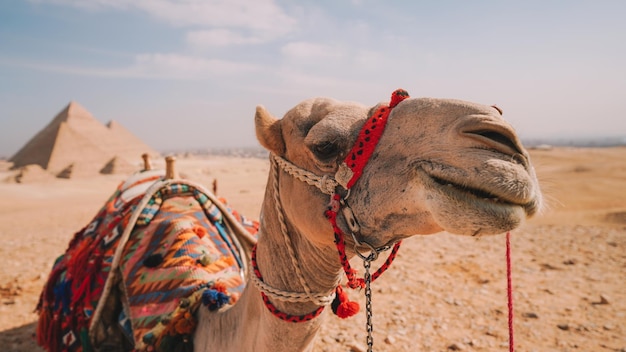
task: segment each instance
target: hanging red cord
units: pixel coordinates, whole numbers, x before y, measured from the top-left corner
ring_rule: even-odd
[[[513,299],[512,276],[511,260],[510,239],[510,232],[507,232],[506,237],[506,253],[507,275],[507,285],[508,307],[508,319],[509,341],[509,351],[514,352],[514,335],[513,318],[514,314],[513,309]]]

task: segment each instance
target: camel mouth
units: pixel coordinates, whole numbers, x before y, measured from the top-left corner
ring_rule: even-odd
[[[482,203],[487,207],[492,209],[499,208],[503,209],[506,208],[517,207],[522,208],[527,218],[530,218],[540,211],[542,203],[540,198],[521,199],[514,194],[508,193],[501,189],[492,191],[485,189],[489,184],[484,184],[481,188],[457,182],[427,173],[425,173],[440,192],[452,198],[475,204]]]
[[[458,192],[483,201],[493,203],[499,203],[503,205],[514,205],[523,206],[522,204],[518,204],[502,198],[502,197],[488,191],[481,189],[459,184],[449,180],[443,179],[437,176],[429,175],[430,178],[437,184],[441,186],[450,191]]]
[[[516,199],[516,196],[512,194],[506,194],[501,190],[490,191],[485,188],[489,184],[485,184],[480,188],[466,184],[462,184],[454,181],[430,174],[426,173],[427,176],[441,193],[449,197],[465,203],[470,203],[474,205],[483,204],[482,207],[492,209],[510,209],[516,207],[523,209],[526,217],[532,217],[538,210],[538,204],[536,200],[524,201],[520,199]]]
[[[527,174],[522,174],[520,168],[507,168],[504,173],[493,173],[488,178],[483,175],[479,178],[473,177],[466,171],[450,166],[429,162],[421,162],[417,168],[422,175],[422,179],[428,179],[431,187],[447,197],[455,199],[459,201],[471,203],[475,205],[482,204],[490,208],[502,208],[519,207],[523,209],[527,217],[534,215],[540,206],[540,199],[537,199]],[[497,183],[491,183],[487,180],[492,180]]]

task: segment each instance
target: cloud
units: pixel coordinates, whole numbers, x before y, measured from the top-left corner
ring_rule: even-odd
[[[85,76],[112,78],[174,79],[179,80],[200,80],[227,75],[232,76],[240,74],[246,74],[262,69],[257,65],[232,61],[174,54],[151,53],[136,55],[133,63],[126,67],[113,68],[109,67],[81,67],[76,65],[35,62],[23,60],[12,60],[0,58],[0,66],[6,66],[23,68],[47,72]]]
[[[175,26],[186,27],[223,28],[236,28],[259,33],[254,38],[267,40],[279,37],[289,33],[295,29],[297,22],[294,18],[285,13],[273,0],[257,0],[253,1],[245,0],[29,0],[34,3],[70,6],[91,11],[115,10],[120,11],[138,11],[143,12],[158,20]],[[192,34],[192,37],[200,35]]]
[[[122,9],[128,9],[132,1],[124,0],[57,0],[28,0],[29,2],[37,4],[49,4],[61,6],[71,6],[91,11],[100,11],[107,8]]]
[[[174,54],[141,54],[136,57],[135,65],[130,69],[139,75],[147,77],[183,79],[200,79],[223,75],[231,75],[251,72],[260,69],[257,65],[224,60],[212,59]]]
[[[315,61],[321,59],[340,59],[346,56],[346,54],[342,48],[330,45],[310,42],[302,42],[292,42],[285,45],[281,48],[282,54],[289,58],[300,60],[306,60]]]
[[[228,46],[234,45],[255,44],[265,43],[266,39],[260,36],[246,36],[234,31],[226,29],[214,29],[212,30],[207,30],[191,31],[186,34],[186,41],[191,45],[197,47]]]

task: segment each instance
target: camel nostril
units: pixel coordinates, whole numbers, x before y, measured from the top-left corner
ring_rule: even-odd
[[[487,144],[492,148],[502,153],[509,155],[523,155],[522,149],[517,143],[515,138],[507,135],[509,134],[502,133],[498,131],[483,129],[485,130],[467,131],[466,133],[480,138],[483,142]]]
[[[517,147],[513,141],[507,137],[500,133],[495,131],[477,131],[472,133],[477,134],[487,138],[496,142],[502,144],[506,145],[512,149],[517,149]]]

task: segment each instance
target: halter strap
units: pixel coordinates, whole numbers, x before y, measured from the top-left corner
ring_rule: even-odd
[[[366,122],[362,128],[355,143],[343,162],[340,166],[336,176],[337,181],[346,189],[350,189],[362,174],[364,168],[375,149],[384,131],[389,116],[392,110],[399,103],[405,99],[409,98],[408,92],[402,89],[398,89],[392,93],[390,102],[388,106],[383,105],[378,108]]]
[[[379,252],[389,249],[389,247],[375,248],[367,243],[358,241],[354,232],[358,232],[359,226],[348,205],[345,201],[351,188],[362,174],[363,170],[374,151],[384,131],[389,115],[394,107],[409,96],[405,90],[399,89],[393,92],[388,106],[380,106],[365,123],[360,132],[354,145],[340,166],[334,178],[328,175],[320,176],[299,167],[279,156],[271,153],[270,158],[273,163],[287,173],[299,180],[317,188],[323,193],[331,196],[329,209],[325,213],[333,228],[335,235],[335,242],[339,255],[340,261],[348,279],[348,286],[352,288],[365,287],[365,279],[356,277],[356,271],[351,268],[345,251],[345,233],[337,226],[336,219],[339,210],[343,209],[344,216],[355,240],[355,250],[357,254],[369,262],[378,256]],[[263,282],[261,274],[256,264],[256,247],[252,254],[252,264],[255,276],[253,280],[256,286],[260,289],[263,300],[267,308],[277,317],[285,321],[298,322],[308,321],[320,315],[325,305],[308,314],[301,316],[293,316],[280,311],[269,301],[268,294],[277,299],[295,302],[312,301],[320,305],[325,303],[334,294],[324,295],[311,293],[299,270],[298,264],[294,263],[297,275],[306,293],[293,293],[275,290]],[[400,241],[394,245],[393,249],[385,262],[371,277],[372,282],[387,269],[395,258],[400,245]],[[333,302],[333,308],[340,304],[345,312],[337,314],[344,318],[354,314],[358,311],[358,307],[345,308],[347,304],[354,302]],[[357,244],[363,244],[373,249],[368,258],[363,256],[356,248]],[[296,260],[285,228],[282,229],[292,261]],[[346,300],[339,284],[336,290],[335,297],[341,300]],[[281,202],[278,198],[277,170],[273,170],[276,172],[274,182],[276,202]],[[283,228],[282,210],[277,203],[277,209]],[[338,192],[339,186],[343,188],[344,192]]]
[[[271,152],[270,157],[281,169],[297,179],[319,189],[323,193],[329,195],[333,195],[339,183],[329,175],[319,176],[307,170],[300,168],[287,160]]]
[[[392,93],[390,102],[388,106],[382,105],[374,112],[362,128],[355,144],[340,166],[336,176],[338,183],[344,186],[348,193],[351,188],[360,177],[383,133],[391,111],[402,101],[409,98],[409,93],[401,88]],[[364,244],[372,249],[371,255],[374,260],[378,253],[389,248],[376,248],[365,242],[359,242],[354,233],[359,227],[345,198],[338,193],[334,193],[331,199],[329,208],[325,213],[334,229],[335,241],[341,263],[348,280],[348,286],[354,288],[365,288],[365,279],[356,277],[356,271],[351,266],[347,257],[345,245],[345,234],[337,224],[336,219],[340,209],[345,209],[343,214],[350,214],[350,219],[346,219],[350,228],[353,232],[352,236],[355,241],[355,252],[365,260],[369,259],[361,254],[356,247],[360,244]],[[389,256],[384,263],[371,277],[372,282],[389,268],[396,256],[402,241],[398,241],[394,246]]]
[[[365,123],[360,132],[355,143],[338,169],[334,178],[327,175],[319,176],[307,170],[302,169],[274,153],[269,156],[283,170],[292,176],[319,189],[322,193],[331,195],[329,207],[325,214],[334,229],[335,241],[341,263],[348,280],[348,286],[352,288],[362,288],[365,284],[363,278],[356,278],[356,271],[351,267],[346,254],[345,241],[345,234],[338,226],[336,220],[339,211],[343,209],[343,214],[355,240],[355,246],[361,244],[372,248],[372,253],[376,256],[387,247],[377,249],[366,243],[358,241],[354,233],[359,229],[358,223],[354,217],[350,208],[346,202],[347,196],[341,196],[338,191],[338,186],[342,186],[345,191],[340,193],[349,194],[351,188],[361,176],[366,165],[374,151],[382,135],[391,112],[399,103],[409,97],[409,93],[401,88],[392,93],[389,105],[381,105],[370,117]],[[386,262],[372,275],[372,281],[380,276],[392,263],[399,249],[401,241],[395,244]],[[362,253],[355,249],[359,256],[363,257]]]
[[[327,305],[333,301],[335,293],[325,296],[319,295],[315,295],[316,299],[323,303],[316,303],[320,306],[312,312],[302,315],[293,315],[280,311],[270,300],[268,296],[272,295],[272,298],[284,301],[293,302],[305,302],[310,301],[311,293],[296,293],[279,290],[272,287],[264,283],[256,261],[256,245],[252,248],[251,255],[251,265],[255,274],[251,276],[254,283],[260,291],[264,304],[269,311],[275,316],[284,321],[296,323],[309,321],[319,316]]]

